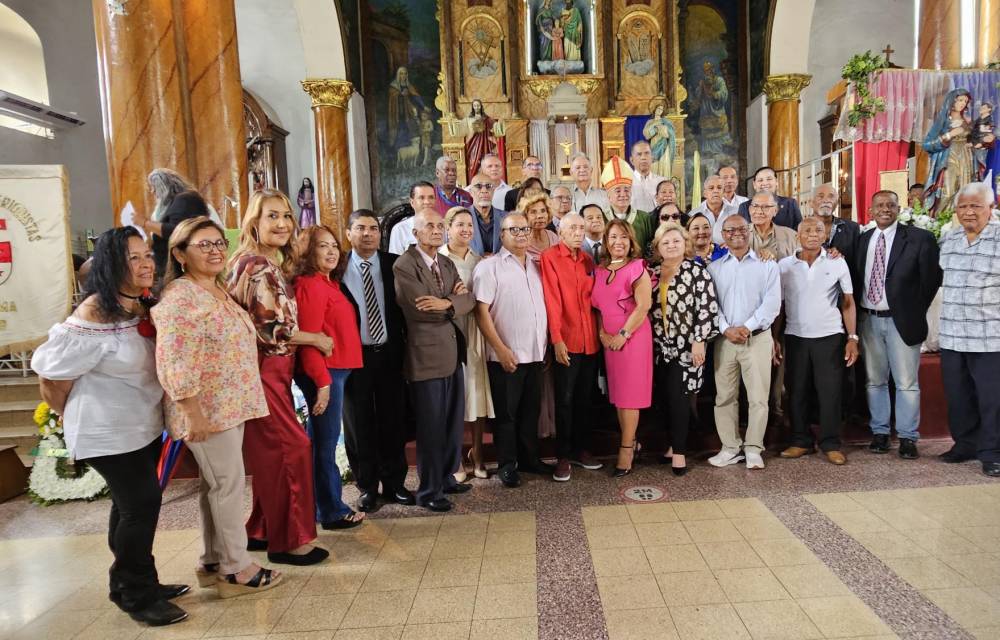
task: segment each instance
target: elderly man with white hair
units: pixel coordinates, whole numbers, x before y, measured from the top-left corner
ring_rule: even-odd
[[[557,206],[548,228],[555,232],[559,233],[560,224],[564,216],[572,212],[573,202],[572,193],[568,187],[563,185],[555,186],[551,191],[551,198]]]
[[[847,260],[849,266],[854,270],[855,262],[854,258],[857,243],[861,233],[859,223],[839,217],[840,207],[840,195],[830,183],[825,183],[815,189],[811,202],[813,214],[819,216],[824,223],[826,230],[827,238],[823,245],[826,250],[835,249]]]
[[[716,244],[722,244],[722,222],[731,215],[738,213],[739,208],[726,203],[723,196],[723,179],[717,175],[711,175],[704,180],[702,196],[706,199],[688,213],[692,217],[699,213],[703,214],[709,221],[713,228],[713,239]]]
[[[941,242],[940,263],[943,270],[942,300],[940,334],[942,374],[947,402],[950,429],[955,445],[939,457],[946,462],[959,462],[979,458],[984,475],[1000,479],[1000,331],[1000,223],[992,214],[994,195],[989,184],[978,182],[967,184],[958,192],[955,217],[960,227],[950,232]]]
[[[571,160],[571,174],[575,183],[572,192],[573,202],[572,207],[573,211],[581,212],[584,206],[588,204],[597,204],[604,210],[608,209],[610,205],[607,193],[604,189],[592,186],[593,168],[590,159],[583,153],[576,153]]]

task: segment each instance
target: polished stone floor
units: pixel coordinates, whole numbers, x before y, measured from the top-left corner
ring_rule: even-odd
[[[108,501],[39,507],[22,498],[0,505],[0,638],[156,638],[449,639],[453,638],[632,639],[733,639],[886,638],[919,639],[1000,638],[1000,483],[981,476],[977,464],[945,465],[934,458],[948,443],[921,443],[922,459],[912,462],[851,449],[846,467],[834,467],[818,456],[789,461],[767,456],[767,470],[750,472],[739,466],[716,470],[700,460],[680,479],[650,459],[624,480],[612,480],[603,472],[575,471],[569,484],[531,475],[519,490],[503,489],[495,478],[474,481],[474,490],[457,498],[455,511],[442,517],[414,507],[386,506],[353,531],[320,534],[320,542],[331,550],[331,560],[314,568],[288,569],[286,583],[257,597],[220,600],[212,590],[195,590],[177,601],[191,614],[188,622],[161,629],[143,628],[116,609],[106,598],[106,571],[110,558],[104,539]],[[195,483],[176,480],[166,491],[155,551],[162,581],[190,582],[200,547]],[[357,497],[349,485],[344,497]]]

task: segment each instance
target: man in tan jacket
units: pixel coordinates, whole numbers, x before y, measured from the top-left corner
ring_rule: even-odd
[[[416,495],[417,503],[433,511],[449,511],[453,505],[444,495],[466,492],[471,485],[457,483],[452,474],[459,465],[464,424],[464,382],[462,365],[466,356],[466,339],[454,318],[468,313],[475,307],[475,301],[464,285],[453,262],[438,255],[438,248],[444,243],[445,226],[442,216],[432,209],[425,209],[415,214],[413,231],[417,244],[410,246],[396,261],[393,268],[397,301],[405,319],[407,328],[407,343],[404,361],[404,375],[409,383],[412,405],[415,415],[419,487]]]

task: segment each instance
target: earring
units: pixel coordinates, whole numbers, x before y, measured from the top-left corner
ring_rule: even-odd
[[[180,266],[182,273],[186,273],[186,268],[185,263],[181,262],[180,265]]]

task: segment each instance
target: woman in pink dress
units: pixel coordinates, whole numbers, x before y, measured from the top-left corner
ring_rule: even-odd
[[[640,444],[635,440],[640,410],[651,405],[653,352],[651,327],[647,316],[651,303],[651,281],[641,257],[642,248],[638,244],[631,226],[623,220],[615,219],[608,223],[603,240],[605,249],[595,273],[592,303],[599,313],[599,336],[603,345],[610,400],[616,407],[622,435],[617,464],[612,476],[619,478],[631,473],[635,454],[641,450]]]

